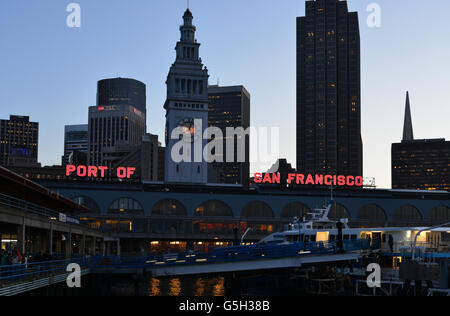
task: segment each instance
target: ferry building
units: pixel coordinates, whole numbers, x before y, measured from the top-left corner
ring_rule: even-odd
[[[83,220],[88,221],[93,228],[99,228],[120,238],[122,251],[131,253],[140,251],[151,252],[183,251],[189,249],[207,251],[215,247],[239,242],[249,227],[250,229],[243,242],[255,242],[273,232],[282,231],[285,225],[291,222],[294,217],[302,218],[314,209],[322,207],[330,202],[331,195],[329,189],[282,189],[262,186],[246,188],[234,185],[189,185],[156,183],[128,184],[98,183],[75,181],[39,181],[40,184],[87,207],[91,211],[75,214]],[[365,189],[341,189],[333,191],[334,206],[329,217],[335,220],[348,218],[351,227],[421,227],[450,222],[450,192]]]

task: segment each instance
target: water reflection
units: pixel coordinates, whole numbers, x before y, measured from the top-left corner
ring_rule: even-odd
[[[225,282],[225,277],[197,278],[187,278],[154,278],[150,279],[149,290],[149,295],[152,296],[222,296],[226,295]]]
[[[170,286],[169,284],[170,291],[169,295],[172,296],[179,296],[182,290],[181,283],[180,279],[176,278],[170,280]]]
[[[195,296],[205,296],[205,282],[202,278],[198,278],[194,286],[195,290]]]
[[[159,279],[153,278],[152,278],[150,282],[150,296],[160,296],[161,294],[160,285],[161,283]]]

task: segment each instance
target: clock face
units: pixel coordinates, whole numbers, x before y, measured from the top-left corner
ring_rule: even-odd
[[[187,136],[182,138],[184,139],[188,139],[190,143],[194,141],[195,133],[195,128],[194,119],[192,118],[185,118],[178,123],[178,126],[183,128],[183,134]]]

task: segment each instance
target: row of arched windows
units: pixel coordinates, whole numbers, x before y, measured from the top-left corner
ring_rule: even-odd
[[[215,200],[210,200],[197,207],[195,212],[195,216],[213,217],[233,217],[234,214],[231,208],[224,202]],[[145,215],[144,209],[139,202],[131,198],[121,198],[113,201],[108,209],[108,214]],[[172,199],[165,199],[156,203],[152,210],[151,214],[158,216],[187,216],[187,210],[180,201]],[[271,218],[275,217],[273,210],[267,203],[260,201],[253,201],[244,206],[241,213],[241,218]],[[357,219],[365,221],[387,221],[388,218],[385,211],[379,206],[375,204],[370,204],[361,208],[357,215]],[[403,205],[394,212],[393,221],[420,221],[424,219],[420,211],[412,205]],[[302,218],[312,211],[307,205],[299,202],[294,202],[285,206],[281,212],[280,217],[291,219],[295,217]],[[434,208],[431,212],[429,221],[450,221],[450,207],[446,206],[439,206]],[[332,208],[328,217],[333,220],[337,220],[343,218],[351,218],[350,213],[342,204],[335,203]],[[74,201],[89,208],[94,213],[100,213],[100,209],[97,204],[93,199],[86,197],[75,197]]]

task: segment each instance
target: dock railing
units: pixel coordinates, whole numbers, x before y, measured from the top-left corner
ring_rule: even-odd
[[[94,271],[106,268],[113,270],[118,273],[124,270],[145,269],[143,268],[165,265],[179,265],[202,264],[221,263],[294,257],[312,255],[319,255],[332,254],[337,252],[338,248],[335,242],[321,242],[311,243],[299,242],[284,245],[282,244],[258,244],[247,246],[241,246],[217,248],[211,253],[197,253],[189,252],[185,253],[163,254],[135,257],[104,256],[82,257],[75,257],[68,259],[46,261],[12,265],[0,266],[0,287],[12,284],[39,279],[69,272],[67,268],[69,264],[74,263],[79,264],[81,269],[90,269]],[[344,251],[357,251],[370,249],[374,245],[368,240],[356,240],[352,241],[344,241]]]
[[[16,283],[27,281],[31,281],[64,273],[68,273],[67,269],[68,265],[74,263],[79,264],[82,269],[90,266],[90,260],[82,257],[76,257],[76,258],[57,260],[53,260],[41,262],[37,262],[22,264],[12,264],[4,266],[0,266],[0,285],[1,287]]]
[[[33,214],[45,217],[51,220],[59,221],[60,217],[60,214],[65,214],[66,218],[70,218],[75,220],[80,223],[76,225],[88,226],[88,224],[79,220],[79,219],[74,217],[68,216],[66,214],[58,212],[54,210],[49,209],[17,198],[6,195],[0,193],[0,204],[8,207],[17,209]]]

